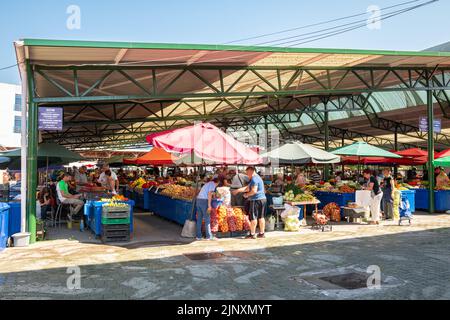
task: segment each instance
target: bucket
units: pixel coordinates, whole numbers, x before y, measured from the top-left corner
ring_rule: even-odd
[[[265,231],[267,232],[274,231],[275,229],[275,225],[276,219],[272,216],[266,218]]]
[[[25,232],[23,233],[17,233],[13,235],[12,236],[14,240],[14,246],[17,247],[25,247],[29,245],[30,239],[30,233]]]

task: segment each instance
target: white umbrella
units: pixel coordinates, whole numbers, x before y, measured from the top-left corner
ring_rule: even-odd
[[[336,155],[307,144],[303,144],[298,142],[292,142],[273,149],[270,151],[262,155],[261,156],[271,162],[277,162],[281,164],[306,164],[310,163],[319,164],[327,164],[338,163],[341,161],[340,157]]]

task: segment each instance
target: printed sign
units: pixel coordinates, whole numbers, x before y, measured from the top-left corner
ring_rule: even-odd
[[[63,131],[63,108],[59,107],[39,107],[38,114],[38,129],[42,131]]]

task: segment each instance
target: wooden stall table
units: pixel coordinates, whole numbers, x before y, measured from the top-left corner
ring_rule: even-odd
[[[318,213],[318,204],[322,203],[317,199],[312,201],[293,202],[287,201],[286,203],[292,206],[296,206],[300,207],[303,206],[303,218],[305,222],[306,220],[306,206],[309,205],[314,205],[315,207],[315,213]]]

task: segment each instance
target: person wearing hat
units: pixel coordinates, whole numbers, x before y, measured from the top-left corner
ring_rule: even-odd
[[[244,193],[244,198],[248,199],[248,212],[250,223],[250,234],[245,238],[248,239],[265,238],[265,223],[266,201],[264,183],[261,177],[256,173],[256,169],[253,167],[249,167],[246,169],[246,173],[250,181],[247,186],[241,188],[232,192],[235,194]],[[256,228],[259,223],[259,233],[260,234],[256,235]]]

